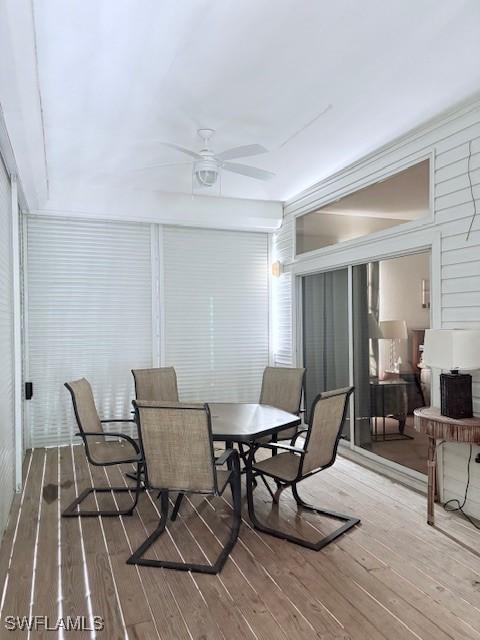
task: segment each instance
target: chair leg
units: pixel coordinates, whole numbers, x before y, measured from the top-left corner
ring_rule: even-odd
[[[171,517],[171,520],[174,521],[176,520],[180,507],[184,497],[184,493],[178,493],[173,510]]]
[[[246,469],[248,460],[248,451],[245,451],[245,448],[243,443],[239,442],[238,447],[239,455],[244,465],[244,468],[242,469],[242,473],[246,473]]]
[[[127,564],[134,564],[150,566],[158,566],[152,563],[159,562],[154,560],[146,560],[142,558],[143,554],[149,549],[165,530],[168,517],[169,504],[167,491],[162,491],[160,494],[161,508],[161,515],[159,523],[157,527],[154,531],[135,551],[127,560]]]
[[[140,475],[140,479],[143,484],[145,488],[150,488],[148,480],[148,476],[146,468],[142,469]],[[125,473],[126,477],[132,480],[137,481],[137,478],[138,472],[134,471],[135,472],[129,472]]]
[[[142,557],[145,552],[149,549],[164,531],[168,517],[168,491],[161,492],[161,518],[158,527],[132,555],[127,561],[127,564],[132,564],[184,571],[190,571],[198,573],[211,574],[216,574],[220,572],[223,567],[237,540],[241,522],[241,489],[239,459],[236,457],[230,480],[233,502],[233,520],[229,537],[226,543],[214,564],[210,565],[174,562],[165,560],[147,559]],[[184,494],[179,494],[177,500]]]
[[[265,478],[262,474],[259,474],[272,499],[275,503],[278,503],[278,499],[272,490]]]
[[[91,487],[84,490],[62,513],[62,517],[96,517],[100,516],[105,517],[131,516],[138,502],[139,494],[145,489],[141,485],[141,464],[137,465],[136,480],[136,484],[135,488],[121,487]],[[78,508],[83,501],[92,493],[123,493],[135,491],[134,499],[130,507],[126,509],[102,510],[82,510]]]
[[[247,471],[247,500],[249,517],[255,529],[276,537],[313,550],[317,551],[323,548],[360,522],[360,519],[353,517],[322,509],[318,509],[303,502],[299,495],[295,484],[292,485],[292,491],[296,501],[299,506],[313,511],[316,513],[346,522],[341,527],[316,542],[312,542],[267,526],[260,522],[255,513],[252,485],[252,470]]]

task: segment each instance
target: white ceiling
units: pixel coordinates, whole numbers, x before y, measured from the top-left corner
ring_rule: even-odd
[[[80,2],[33,0],[36,30],[39,80],[45,131],[47,171],[51,189],[61,184],[116,186],[189,193],[192,179],[188,165],[140,172],[130,170],[157,162],[184,160],[182,155],[157,143],[164,140],[195,148],[197,127],[216,128],[215,150],[220,150],[236,145],[259,143],[271,150],[268,154],[241,161],[275,172],[277,177],[267,183],[225,173],[222,182],[223,196],[284,200],[449,107],[480,90],[480,1],[474,0],[339,0],[332,2],[324,0],[86,0]]]

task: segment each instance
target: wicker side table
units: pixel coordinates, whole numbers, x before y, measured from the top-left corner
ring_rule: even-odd
[[[449,442],[458,442],[476,444],[480,444],[480,418],[476,417],[467,419],[457,420],[441,415],[440,409],[432,407],[425,407],[414,410],[414,419],[415,429],[421,433],[427,435],[429,442],[427,467],[428,471],[427,516],[427,521],[429,525],[434,525],[434,505],[437,487],[436,468],[436,441],[441,440]]]

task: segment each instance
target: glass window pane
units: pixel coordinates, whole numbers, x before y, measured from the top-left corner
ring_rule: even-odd
[[[296,253],[300,254],[338,243],[367,235],[427,216],[429,212],[429,161],[425,160],[385,180],[366,187],[296,219]]]

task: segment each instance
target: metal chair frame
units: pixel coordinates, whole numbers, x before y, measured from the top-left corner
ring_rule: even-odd
[[[347,414],[349,397],[353,391],[353,386],[346,394],[344,409],[333,451],[332,457],[328,464],[303,475],[303,467],[305,456],[308,451],[308,445],[311,435],[313,420],[311,422],[307,429],[298,432],[292,439],[290,445],[282,443],[257,443],[250,449],[249,462],[247,468],[247,502],[249,516],[254,528],[268,534],[316,551],[323,548],[361,522],[357,517],[342,514],[334,511],[316,507],[305,502],[298,493],[297,484],[301,481],[332,466],[335,462],[338,445]],[[345,524],[326,536],[315,542],[310,541],[270,527],[260,522],[256,515],[253,497],[254,480],[257,475],[271,477],[276,481],[278,489],[275,495],[269,490],[275,503],[278,503],[281,492],[290,487],[297,506],[321,515],[340,520]],[[256,472],[254,457],[258,448],[279,449],[299,454],[300,460],[297,475],[292,481],[286,481],[273,474],[268,473],[263,470]],[[296,447],[295,442],[302,433],[306,433],[305,444],[303,448]],[[313,418],[316,406],[322,399],[322,394],[319,394],[313,404],[311,414]],[[264,482],[268,485],[263,477]]]

